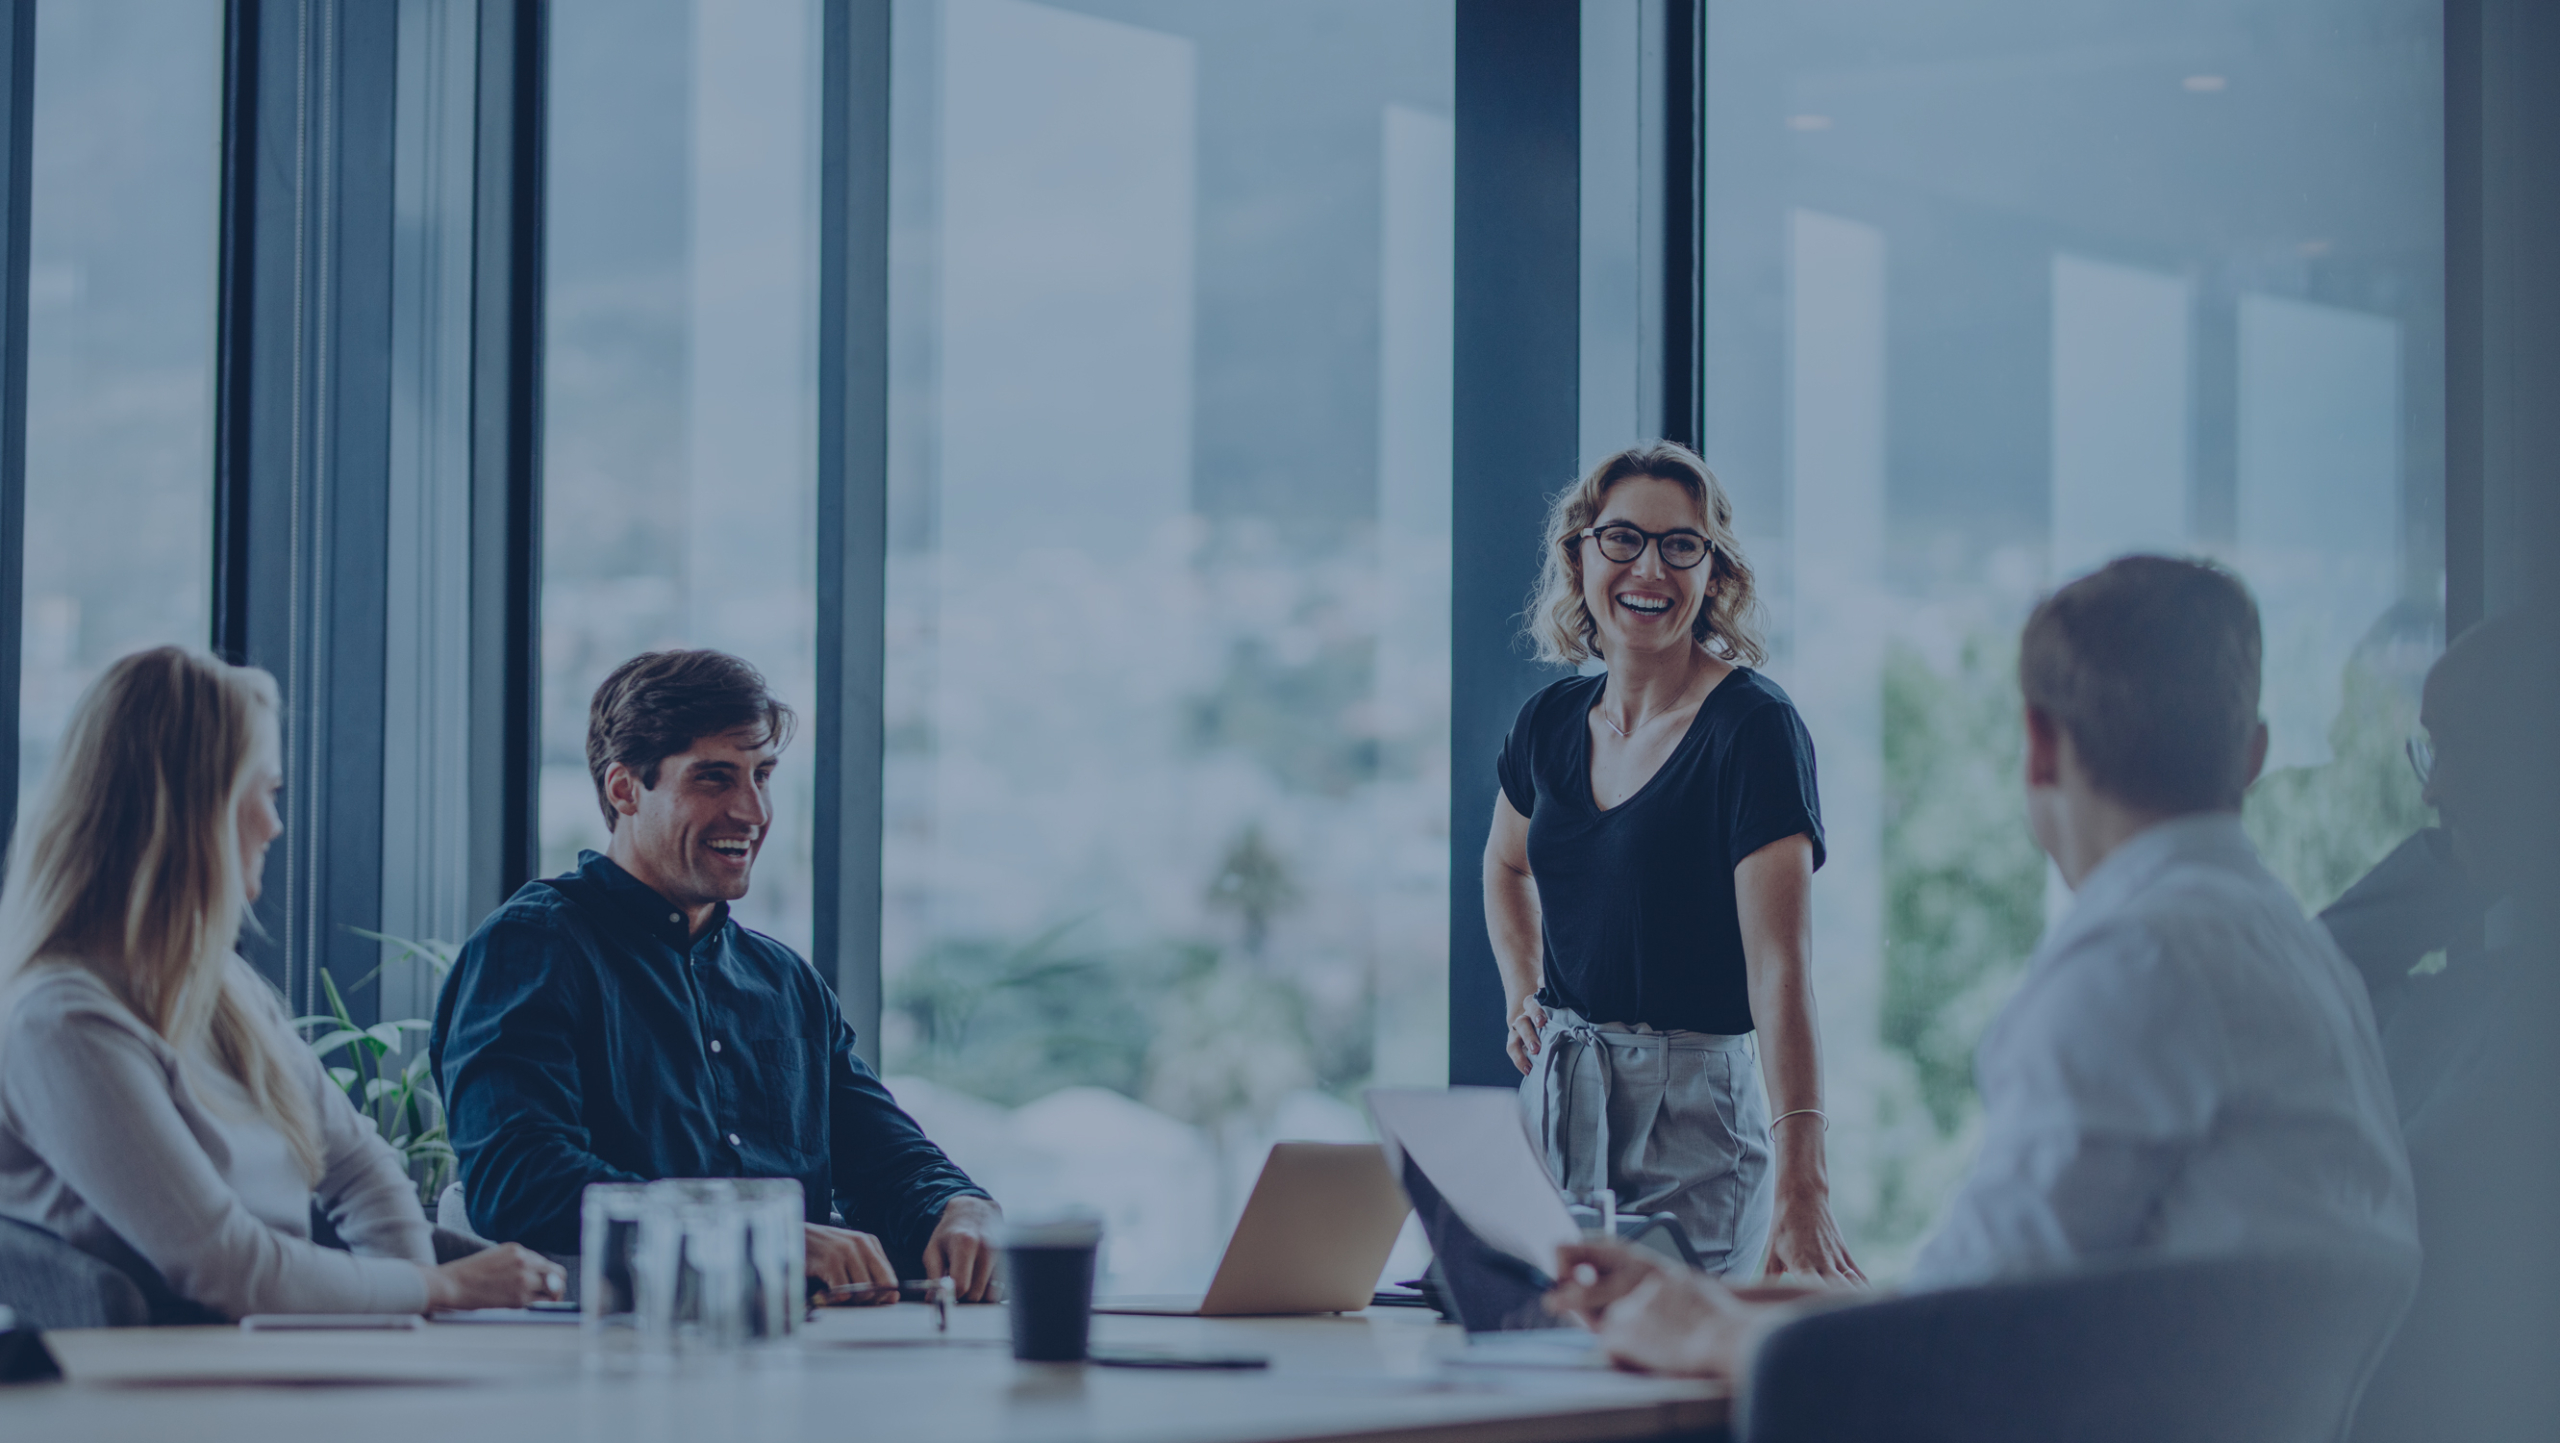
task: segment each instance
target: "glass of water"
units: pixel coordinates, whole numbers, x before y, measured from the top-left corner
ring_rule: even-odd
[[[731,1179],[678,1179],[653,1183],[641,1218],[634,1271],[640,1328],[645,1345],[653,1352],[719,1353],[735,1349],[743,1338],[746,1277],[746,1207]]]
[[[649,1183],[598,1183],[587,1186],[582,1196],[580,1297],[582,1325],[592,1340],[608,1327],[632,1327],[636,1317],[634,1264],[641,1221],[650,1203]]]
[[[740,1179],[733,1185],[745,1213],[745,1245],[744,1336],[750,1341],[784,1341],[797,1335],[806,1309],[806,1219],[803,1187],[797,1179]]]

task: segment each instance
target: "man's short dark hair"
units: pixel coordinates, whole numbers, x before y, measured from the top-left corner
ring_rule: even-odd
[[[611,830],[619,816],[605,794],[606,772],[617,761],[635,773],[645,787],[656,787],[663,761],[688,750],[697,740],[749,728],[757,729],[759,745],[786,746],[796,718],[790,707],[773,698],[761,673],[746,661],[721,651],[703,649],[646,652],[620,665],[600,684],[591,702],[586,754],[600,807]]]
[[[2081,762],[2098,788],[2123,803],[2161,813],[2236,809],[2249,782],[2249,753],[2259,714],[2262,643],[2258,609],[2240,580],[2216,565],[2158,556],[2127,556],[2062,588],[2039,604],[2024,627],[2018,679],[2026,704],[2049,717],[2070,737]]]

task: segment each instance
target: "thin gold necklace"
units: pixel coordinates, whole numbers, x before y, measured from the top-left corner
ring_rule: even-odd
[[[1623,740],[1630,739],[1632,729],[1621,729],[1609,718],[1604,709],[1602,718],[1604,725]],[[1637,718],[1636,726],[1641,726],[1643,718]]]

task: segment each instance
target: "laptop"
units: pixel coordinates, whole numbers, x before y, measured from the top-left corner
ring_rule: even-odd
[[[1378,1144],[1286,1141],[1274,1144],[1205,1295],[1102,1297],[1093,1306],[1098,1313],[1192,1316],[1260,1316],[1358,1311],[1367,1307],[1408,1212],[1407,1201]]]
[[[1433,1273],[1468,1337],[1468,1347],[1452,1363],[1507,1367],[1600,1368],[1608,1365],[1589,1332],[1544,1308],[1556,1246],[1582,1237],[1562,1195],[1537,1158],[1521,1123],[1516,1094],[1510,1089],[1455,1088],[1447,1089],[1371,1089],[1366,1096],[1391,1166],[1396,1170],[1434,1250]]]

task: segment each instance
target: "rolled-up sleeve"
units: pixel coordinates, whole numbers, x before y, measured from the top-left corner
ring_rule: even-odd
[[[835,1187],[849,1226],[880,1236],[902,1267],[913,1267],[949,1201],[958,1196],[988,1197],[923,1131],[856,1052],[854,1032],[835,1018],[829,1081],[830,1156]]]
[[[471,1223],[481,1235],[555,1254],[573,1254],[578,1248],[582,1196],[588,1183],[640,1180],[637,1174],[614,1167],[594,1153],[582,1114],[583,1087],[576,1041],[591,1023],[594,1004],[583,968],[564,964],[564,955],[577,950],[554,913],[526,906],[494,920],[466,944],[439,1000],[434,1051]]]

